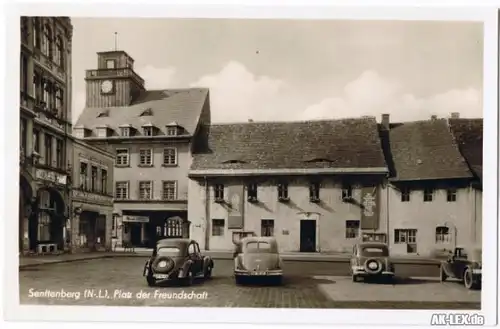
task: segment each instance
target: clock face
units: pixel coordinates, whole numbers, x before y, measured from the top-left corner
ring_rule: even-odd
[[[108,80],[106,80],[102,82],[101,87],[101,91],[105,93],[107,93],[111,92],[113,88],[113,84],[112,81]]]

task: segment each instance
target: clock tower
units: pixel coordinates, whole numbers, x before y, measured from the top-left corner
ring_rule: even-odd
[[[86,71],[86,107],[96,107],[100,108],[129,106],[138,96],[144,89],[144,80],[133,70],[134,60],[124,51],[110,51],[106,52],[98,52],[98,65],[97,69],[89,70]]]

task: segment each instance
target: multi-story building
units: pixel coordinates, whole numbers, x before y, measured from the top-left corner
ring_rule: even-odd
[[[389,115],[384,114],[379,125],[374,118],[366,118],[329,121],[274,123],[247,123],[210,126],[207,145],[195,153],[190,173],[189,198],[188,209],[192,223],[191,234],[205,249],[228,250],[233,249],[233,240],[250,233],[276,237],[282,251],[348,252],[353,244],[361,240],[376,240],[388,242],[393,255],[414,254],[424,256],[434,255],[457,244],[464,245],[481,241],[481,202],[480,181],[482,164],[482,120],[458,119],[456,113],[451,120],[433,118],[424,121],[401,123],[390,123]]]
[[[75,138],[72,142],[73,169],[72,176],[72,188],[71,192],[72,202],[70,215],[71,219],[71,252],[111,250],[113,231],[117,229],[113,226],[113,184],[114,154],[87,144]]]
[[[115,154],[114,183],[114,221],[113,226],[118,228],[117,237],[119,241],[137,246],[142,245],[150,245],[160,238],[176,236],[185,236],[189,235],[187,212],[188,171],[191,163],[191,153],[197,145],[196,140],[199,135],[206,133],[200,130],[201,126],[210,124],[210,113],[209,94],[207,89],[146,90],[143,79],[134,71],[134,61],[125,51],[98,52],[98,68],[86,71],[86,105],[74,128],[75,136],[95,146],[109,150]]]
[[[199,241],[202,248],[216,250],[232,250],[233,240],[248,232],[264,236],[276,236],[281,251],[295,251],[314,252],[349,251],[361,235],[374,240],[386,241],[387,223],[386,179],[388,171],[381,145],[376,118],[367,118],[324,121],[294,122],[253,122],[237,124],[210,125],[207,145],[195,152],[190,174],[188,213],[192,222],[190,235]]]
[[[19,250],[23,253],[40,251],[47,252],[67,249],[68,232],[67,230],[71,183],[69,170],[72,160],[70,155],[71,147],[69,142],[71,134],[71,43],[73,28],[69,17],[21,17],[20,70],[20,175],[19,228]]]

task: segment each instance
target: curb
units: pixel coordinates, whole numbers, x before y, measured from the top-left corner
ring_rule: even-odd
[[[149,257],[149,253],[145,254],[135,253],[128,253],[130,254],[98,255],[72,259],[58,260],[36,263],[19,265],[19,269],[21,269],[46,265],[75,262],[92,260],[125,257]],[[284,256],[283,260],[287,261],[308,262],[318,262],[341,263],[349,263],[350,259],[349,258],[331,257],[318,257],[314,258],[308,257],[302,257]],[[440,265],[440,261],[436,260],[419,260],[399,259],[401,260],[394,259],[393,264],[416,265],[433,265],[437,266]],[[232,255],[212,255],[211,257],[215,260],[233,260]]]

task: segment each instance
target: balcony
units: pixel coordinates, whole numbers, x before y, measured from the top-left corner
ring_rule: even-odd
[[[140,76],[135,73],[133,69],[129,68],[119,68],[115,69],[108,69],[86,70],[86,79],[91,79],[96,78],[101,79],[118,77],[122,77],[126,78],[129,77],[137,81],[139,84],[144,85],[144,80]]]

